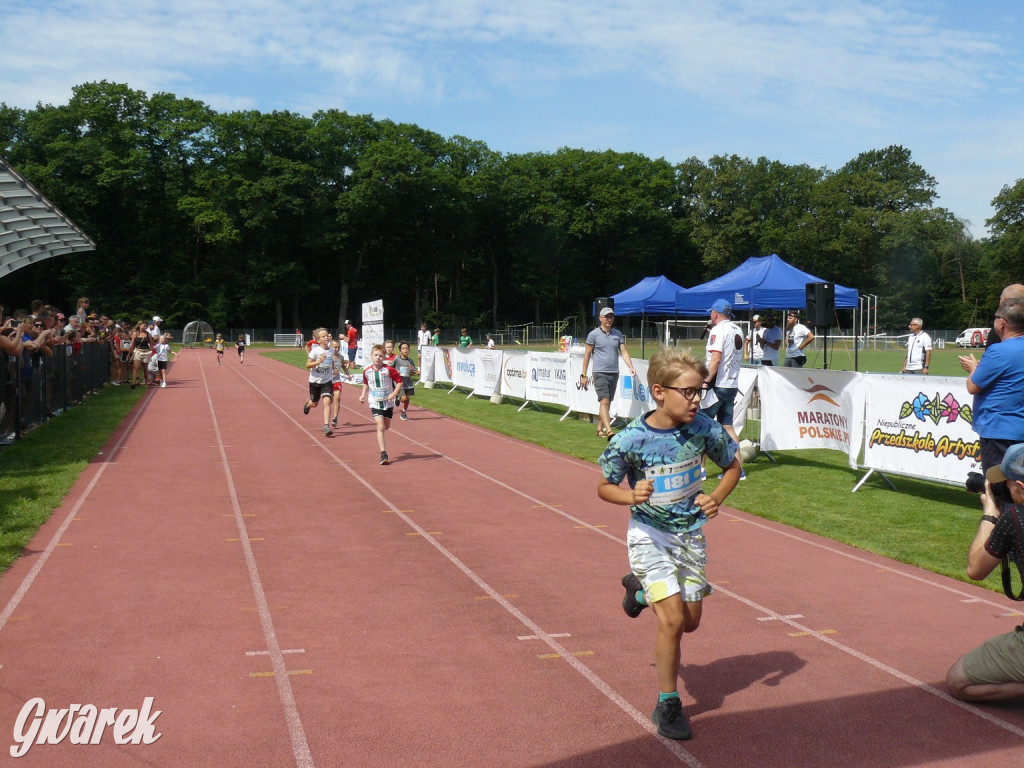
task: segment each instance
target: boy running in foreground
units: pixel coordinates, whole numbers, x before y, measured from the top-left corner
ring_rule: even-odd
[[[631,572],[621,579],[626,591],[622,608],[633,619],[651,605],[658,621],[655,649],[655,662],[661,693],[652,718],[662,736],[674,739],[690,739],[691,733],[677,690],[682,634],[696,631],[700,623],[703,597],[713,591],[706,577],[706,542],[701,529],[706,522],[717,515],[719,507],[738,482],[742,470],[736,444],[722,426],[699,411],[703,383],[708,374],[705,363],[677,348],[664,348],[650,358],[647,383],[658,408],[636,419],[612,439],[599,461],[603,476],[598,485],[598,496],[608,502],[630,506],[631,518],[626,536]],[[724,469],[722,479],[711,494],[703,493],[700,480],[701,460],[705,455]],[[627,478],[628,488],[618,485]]]

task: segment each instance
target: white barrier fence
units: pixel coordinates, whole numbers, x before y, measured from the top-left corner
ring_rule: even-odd
[[[851,467],[869,470],[854,491],[875,471],[961,485],[968,472],[981,470],[978,439],[972,428],[972,401],[963,378],[895,375],[778,367],[742,368],[734,427],[741,434],[753,390],[760,391],[760,443],[762,450],[827,449],[846,452]],[[582,352],[512,351],[449,347],[427,347],[422,350],[421,382],[430,387],[437,383],[451,385],[450,394],[458,390],[496,400],[507,397],[523,401],[520,410],[533,402],[565,407],[563,419],[572,414],[598,415],[598,402],[593,387],[581,388]],[[656,407],[647,389],[647,361],[634,359],[635,379],[620,360],[620,382],[611,404],[611,417],[629,420]]]

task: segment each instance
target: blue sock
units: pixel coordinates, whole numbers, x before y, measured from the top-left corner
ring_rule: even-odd
[[[644,595],[644,592],[641,590],[635,592],[635,598],[639,603],[643,605],[647,605],[647,602]]]
[[[665,693],[661,692],[659,695],[659,702],[674,698],[679,698],[678,691],[670,693]]]

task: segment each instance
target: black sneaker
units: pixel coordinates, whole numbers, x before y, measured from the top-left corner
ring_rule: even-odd
[[[634,573],[630,572],[622,578],[621,582],[626,592],[622,602],[622,607],[625,613],[631,618],[635,618],[639,616],[643,609],[647,607],[644,603],[639,602],[636,598],[636,592],[642,591],[642,584]]]
[[[311,407],[309,402],[307,400],[304,404],[303,409],[303,414],[308,415]]]
[[[389,465],[389,459],[388,455],[386,451],[382,451],[380,454],[380,465]]]
[[[682,712],[681,700],[677,696],[659,702],[651,716],[652,721],[657,727],[658,733],[667,738],[678,740],[687,740],[691,738],[692,732],[686,716]]]
[[[338,418],[337,416],[332,419],[331,423],[333,427],[337,427],[338,425]]]

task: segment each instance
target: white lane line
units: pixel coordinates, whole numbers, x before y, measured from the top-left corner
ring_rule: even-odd
[[[99,463],[99,467],[94,476],[72,507],[48,544],[40,554],[33,566],[0,614],[0,631],[4,627],[33,584],[52,553],[59,545],[64,534],[109,466],[114,462],[123,444],[132,431],[154,395],[155,390],[150,390],[144,397],[138,409],[108,455]]]
[[[425,529],[420,526],[334,453],[329,445],[321,442],[317,444],[331,459],[391,511],[400,518],[505,610],[562,658],[601,693],[643,729],[655,737],[682,762],[693,768],[706,768],[697,758],[679,743],[661,736],[647,715],[632,705],[555,639],[554,635],[547,633],[443,545]],[[300,430],[305,431],[302,424],[249,379],[242,379]]]
[[[783,622],[816,639],[877,669],[1014,734],[1024,739],[1024,730],[968,703],[957,700],[947,693],[914,678],[882,662],[841,643],[820,632],[800,624],[779,613],[748,599],[717,584],[712,584],[716,590],[752,608],[763,616]],[[507,490],[574,522],[584,522],[519,490],[444,454],[400,432],[409,441]],[[778,534],[878,568],[880,563],[850,554],[834,548],[745,519],[742,521]],[[958,594],[966,594],[918,576],[887,567],[893,573]],[[583,523],[587,527],[625,547],[626,540],[605,531]],[[377,491],[366,483],[343,462],[336,460],[384,502],[391,506]],[[402,513],[401,516],[408,524],[418,530],[423,530]],[[427,536],[431,543],[443,553],[448,552],[431,537]],[[294,423],[302,427],[293,417],[274,403],[285,416]],[[548,642],[550,636],[538,633],[554,649],[554,640]],[[264,398],[273,403],[267,395],[250,383]],[[580,662],[573,659],[573,666]],[[320,444],[329,453],[327,446]]]
[[[767,525],[745,517],[741,518],[723,510],[722,514],[728,516],[733,520],[747,524],[806,545],[820,549],[832,554],[870,566],[964,598],[963,602],[981,602],[1004,610],[1005,605],[966,592],[951,586],[937,582],[920,575],[889,566],[884,563],[861,556]]]
[[[200,360],[200,370],[223,468],[247,569],[257,606],[262,631],[269,655],[291,742],[296,765],[300,768],[313,768],[314,764],[299,713],[283,653],[276,635],[270,609],[261,580],[228,460],[220,427],[202,360]]]

